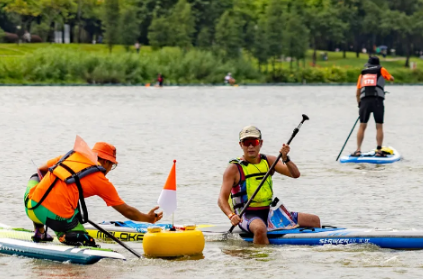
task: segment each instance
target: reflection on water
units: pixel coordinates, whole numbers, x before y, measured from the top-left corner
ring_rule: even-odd
[[[301,177],[295,180],[279,176],[274,176],[274,192],[290,210],[317,214],[323,223],[343,227],[391,227],[397,229],[421,229],[423,157],[416,154],[416,148],[421,140],[423,116],[421,109],[423,101],[422,87],[392,87],[385,103],[385,145],[395,147],[406,159],[392,165],[377,166],[341,164],[335,160],[357,116],[354,87],[319,86],[315,87],[240,87],[228,89],[213,87],[184,87],[160,89],[137,87],[1,87],[0,101],[1,191],[0,207],[2,214],[0,222],[18,227],[31,228],[31,224],[24,211],[23,195],[27,181],[34,170],[31,159],[40,164],[71,149],[75,135],[79,133],[91,146],[97,141],[109,141],[117,147],[119,167],[108,175],[125,202],[145,212],[154,206],[165,182],[173,160],[177,159],[178,208],[175,214],[175,223],[224,224],[230,228],[230,223],[217,206],[217,198],[222,180],[222,175],[230,159],[242,155],[238,143],[238,134],[242,127],[251,124],[259,127],[264,136],[263,153],[277,155],[282,143],[288,139],[304,113],[310,117],[292,143],[290,156],[301,172]],[[127,257],[127,261],[103,260],[91,266],[65,264],[0,255],[1,274],[19,279],[28,278],[196,278],[359,278],[421,278],[423,265],[423,251],[396,251],[369,246],[339,246],[307,247],[279,246],[255,247],[238,239],[223,240],[220,236],[208,238],[203,254],[197,258],[159,259],[137,259],[117,244],[101,243],[107,248],[111,247]],[[122,220],[122,216],[111,208],[107,208],[101,199],[94,197],[86,200],[92,221]],[[369,150],[375,147],[375,126],[370,119],[362,149]],[[354,152],[355,144],[355,130],[344,150],[344,154]],[[142,243],[128,243],[130,247],[142,254]],[[171,222],[171,216],[165,216],[163,222]]]
[[[202,254],[188,256],[176,257],[172,259],[168,259],[168,260],[181,261],[192,261],[201,260],[205,258],[203,254],[201,253]]]
[[[253,248],[242,248],[238,247],[230,249],[231,248],[226,248],[222,249],[222,252],[227,255],[234,257],[237,257],[243,259],[255,259],[261,261],[268,261],[273,259],[268,256],[271,251],[266,252],[266,246],[260,246]]]

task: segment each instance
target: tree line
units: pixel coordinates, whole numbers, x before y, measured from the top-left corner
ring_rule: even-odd
[[[309,48],[314,50],[313,65],[317,64],[316,50],[339,50],[344,52],[353,51],[359,56],[363,48],[367,49],[368,54],[374,53],[374,46],[385,45],[390,49],[395,49],[395,54],[407,56],[405,66],[408,66],[410,56],[421,51],[423,47],[423,0],[418,0],[0,0],[0,31],[22,35],[25,30],[38,35],[45,41],[52,41],[53,31],[68,23],[71,28],[71,42],[89,42],[101,36],[111,49],[116,44],[124,44],[128,49],[137,41],[157,49],[167,46],[179,47],[187,51],[193,47],[212,51],[225,59],[236,59],[244,55],[256,59],[263,68],[272,67],[274,72],[276,63],[283,57],[290,57],[291,65],[295,62],[299,66]]]

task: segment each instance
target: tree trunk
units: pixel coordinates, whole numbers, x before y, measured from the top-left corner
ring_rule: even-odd
[[[80,20],[78,23],[78,35],[77,35],[78,37],[77,42],[78,40],[78,44],[80,44],[82,40],[81,38],[82,34],[82,25]]]
[[[410,41],[407,37],[406,42],[406,59],[405,64],[404,66],[408,68],[409,68],[410,64],[409,65],[410,53]]]
[[[51,21],[50,26],[50,32],[49,30],[50,37],[49,41],[51,45],[54,42],[55,38],[55,30],[56,30],[54,21]]]
[[[74,27],[73,23],[69,23],[70,28],[69,31],[70,29],[69,37],[70,43],[74,43],[75,37],[74,39],[74,34],[73,30],[74,32]]]
[[[78,44],[82,43],[81,42],[81,25],[82,27],[81,20],[81,0],[78,1],[77,23],[78,21]]]
[[[354,44],[355,44],[356,58],[359,58],[360,56],[360,49],[359,42],[356,36],[355,35]]]
[[[314,48],[312,59],[312,66],[315,67],[316,65],[316,50],[317,52],[316,47],[316,40],[314,37],[314,44],[313,48]]]
[[[347,51],[348,45],[346,41],[344,44],[343,58],[346,59],[347,57],[346,53]]]
[[[375,50],[376,46],[376,35],[377,34],[373,33],[372,38],[372,47],[371,45],[372,49],[372,52],[375,56],[376,54],[376,48]]]

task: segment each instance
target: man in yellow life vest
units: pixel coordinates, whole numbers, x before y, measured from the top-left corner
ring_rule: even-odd
[[[24,198],[27,216],[34,222],[35,233],[33,237],[33,241],[50,241],[54,239],[47,233],[44,225],[53,230],[62,243],[73,245],[96,246],[95,241],[88,234],[82,224],[88,221],[88,213],[86,209],[84,198],[96,195],[102,198],[108,206],[111,206],[125,217],[132,220],[154,223],[162,218],[163,213],[154,213],[159,207],[155,207],[146,214],[127,204],[120,198],[113,184],[106,178],[107,174],[117,166],[116,155],[116,149],[113,145],[103,142],[97,142],[92,150],[98,154],[98,163],[95,164],[82,154],[72,150],[65,155],[49,160],[46,164],[39,168],[39,172],[44,175],[40,182],[39,175],[35,174],[30,178]]]
[[[256,126],[245,126],[239,134],[239,144],[243,152],[243,156],[237,159],[231,160],[223,176],[223,181],[218,201],[218,205],[228,218],[233,226],[238,225],[243,231],[254,233],[254,244],[269,244],[267,234],[269,222],[269,215],[273,199],[273,190],[272,173],[268,177],[245,212],[242,218],[238,215],[257,188],[270,167],[275,161],[277,157],[269,155],[259,154],[263,143],[261,131]],[[279,173],[288,177],[297,178],[301,175],[297,167],[290,159],[288,155],[290,147],[284,144],[280,150],[283,162],[279,161],[276,165],[274,170]],[[318,216],[305,213],[283,211],[291,225],[309,227],[320,227],[320,220]]]

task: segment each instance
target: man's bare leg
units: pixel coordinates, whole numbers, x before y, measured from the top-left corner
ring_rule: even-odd
[[[301,227],[308,227],[319,228],[321,227],[320,218],[316,215],[305,213],[298,213],[298,225]]]
[[[38,229],[38,230],[42,235],[45,231],[45,228],[43,224],[40,224],[33,222],[34,227],[34,231]]]
[[[377,133],[376,134],[377,146],[382,146],[384,136],[383,129],[383,124],[377,123],[376,126]]]
[[[361,146],[364,139],[364,136],[367,125],[367,123],[360,123],[360,125],[357,134],[357,151],[361,151]]]
[[[259,218],[255,219],[250,223],[249,229],[254,235],[253,243],[256,244],[269,244],[269,241],[267,237],[267,228],[263,221]]]

